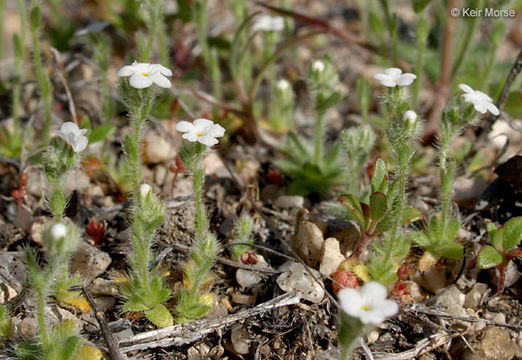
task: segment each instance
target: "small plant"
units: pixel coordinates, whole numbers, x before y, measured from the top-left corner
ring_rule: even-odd
[[[11,335],[12,327],[12,319],[6,306],[2,304],[1,306],[0,304],[0,342],[5,339],[9,337]]]
[[[329,59],[325,57],[324,61],[318,60],[311,65],[309,73],[309,84],[314,102],[314,108],[317,115],[315,130],[314,146],[310,146],[306,141],[300,139],[292,132],[288,133],[284,151],[287,158],[279,161],[278,165],[283,172],[291,178],[292,182],[288,190],[289,194],[301,194],[306,195],[311,193],[326,194],[332,186],[343,184],[347,178],[344,168],[338,163],[341,145],[338,140],[326,154],[324,148],[324,118],[327,110],[337,104],[341,98],[341,93],[335,89],[338,83],[338,75]]]
[[[275,89],[275,96],[271,99],[270,124],[272,130],[279,132],[285,132],[293,128],[292,116],[294,104],[294,94],[290,83],[286,79],[282,79],[277,82]]]
[[[488,224],[487,229],[492,245],[487,245],[482,248],[478,255],[477,262],[478,268],[485,269],[496,268],[498,271],[498,292],[500,293],[504,290],[505,276],[505,271],[511,260],[516,257],[522,257],[522,249],[517,247],[522,240],[522,217],[514,217],[509,220],[502,226],[498,228],[492,223]]]
[[[129,258],[130,272],[127,280],[122,286],[122,294],[127,298],[122,310],[129,312],[144,312],[146,318],[158,327],[167,327],[173,324],[173,317],[163,303],[170,297],[171,291],[165,287],[162,276],[157,268],[150,268],[154,259],[152,249],[155,239],[155,232],[163,222],[164,216],[164,209],[161,201],[148,184],[140,184],[141,178],[141,170],[140,143],[142,131],[153,105],[155,96],[153,91],[150,87],[155,84],[163,88],[170,88],[172,83],[165,77],[173,75],[170,70],[158,64],[139,63],[135,62],[129,66],[125,66],[119,70],[118,75],[130,79],[121,81],[121,89],[124,100],[132,120],[132,131],[124,137],[123,146],[127,156],[126,165],[132,197],[131,220],[131,240],[133,248]]]
[[[43,157],[43,165],[45,174],[47,181],[51,186],[51,193],[48,199],[48,206],[56,223],[60,223],[64,218],[64,214],[67,203],[67,196],[63,190],[63,183],[65,175],[70,171],[78,167],[81,160],[80,153],[85,150],[88,144],[88,139],[84,136],[87,130],[79,128],[77,124],[72,122],[67,122],[62,124],[61,129],[55,133],[59,136],[51,140]],[[85,311],[89,309],[85,299],[77,292],[71,292],[67,290],[72,286],[79,284],[79,276],[69,277],[67,266],[62,266],[59,274],[53,275],[53,294],[59,302],[75,306]],[[64,257],[69,256],[65,253]]]
[[[192,176],[195,195],[196,211],[194,222],[195,231],[194,240],[190,253],[190,259],[184,269],[184,287],[180,290],[176,309],[179,322],[184,322],[204,316],[211,308],[213,303],[213,295],[209,293],[202,293],[205,286],[209,284],[211,280],[210,271],[219,250],[219,244],[215,235],[208,230],[208,221],[203,200],[203,192],[205,171],[202,165],[203,158],[210,148],[218,143],[217,138],[225,136],[225,129],[219,125],[207,119],[197,119],[192,123],[183,120],[176,125],[176,130],[183,133],[183,138],[189,141],[179,152],[180,158]]]
[[[252,235],[254,224],[253,219],[248,215],[242,215],[237,221],[234,227],[234,239],[235,241],[231,244],[238,243],[238,244],[231,247],[230,249],[232,256],[232,260],[239,261],[244,253],[250,250],[250,248],[247,244],[253,242]]]
[[[475,90],[464,84],[458,85],[465,93],[460,97],[443,112],[439,156],[439,174],[441,185],[441,208],[440,213],[433,215],[429,221],[426,232],[416,231],[409,234],[410,239],[418,244],[426,250],[419,263],[421,270],[425,270],[434,264],[440,258],[459,259],[463,258],[463,246],[455,241],[460,227],[460,221],[456,215],[451,213],[451,200],[453,193],[453,185],[456,166],[455,161],[449,158],[449,150],[452,139],[459,134],[463,127],[476,121],[476,111],[483,113],[490,111],[497,116],[499,112],[487,94]]]
[[[70,257],[79,244],[80,239],[78,230],[75,225],[69,222],[65,223],[57,222],[47,228],[43,233],[42,238],[46,255],[47,265],[42,268],[33,252],[26,251],[26,261],[30,281],[36,293],[37,301],[37,313],[38,337],[36,341],[28,341],[17,344],[15,353],[22,359],[33,359],[37,358],[66,360],[73,359],[81,341],[76,332],[76,324],[71,320],[64,321],[51,328],[47,320],[45,307],[50,294],[60,292],[62,288],[63,273],[66,273]]]
[[[337,293],[340,303],[340,308],[339,315],[341,324],[338,336],[342,349],[340,360],[348,360],[353,350],[356,346],[361,337],[371,331],[375,325],[379,325],[388,317],[395,315],[399,311],[399,306],[395,301],[387,299],[387,291],[385,287],[379,283],[371,281],[367,283],[359,290],[351,288],[343,288]]]

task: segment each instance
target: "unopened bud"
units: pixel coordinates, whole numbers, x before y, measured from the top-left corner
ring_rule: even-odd
[[[51,227],[50,232],[53,238],[53,239],[58,240],[66,236],[67,230],[66,226],[60,223],[56,223],[58,224],[55,224]]]
[[[318,72],[320,73],[324,71],[325,67],[325,65],[323,61],[317,60],[315,61],[314,61],[312,65],[312,69],[314,72]]]
[[[142,184],[139,189],[139,190],[141,197],[145,197],[150,193],[151,189],[150,185],[146,184]]]

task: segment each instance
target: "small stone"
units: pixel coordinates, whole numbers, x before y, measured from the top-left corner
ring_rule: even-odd
[[[298,291],[303,294],[303,298],[314,303],[320,303],[323,299],[325,294],[322,286],[318,282],[314,280],[305,268],[303,264],[299,263],[294,263],[287,271],[279,275],[277,279],[277,283],[284,292]],[[309,268],[318,280],[320,278],[320,274],[315,270]]]
[[[71,194],[75,189],[81,193],[85,192],[90,185],[90,178],[86,173],[79,169],[74,169],[66,174],[63,184],[63,191],[67,194]]]
[[[425,296],[421,289],[421,288],[417,282],[413,281],[406,280],[405,282],[408,290],[408,294],[406,294],[403,298],[404,301],[408,303],[418,303],[424,300]]]
[[[17,332],[18,334],[21,338],[30,339],[35,337],[38,327],[37,321],[35,317],[28,316],[21,320],[16,328],[17,328]]]
[[[374,330],[369,333],[366,338],[367,338],[367,345],[370,345],[376,342],[378,339],[380,335],[379,336],[379,332]]]
[[[480,357],[476,357],[485,360],[510,360],[515,356],[516,348],[515,344],[510,338],[509,332],[498,327],[490,326],[486,330],[480,344]]]
[[[339,241],[334,238],[329,238],[324,241],[321,253],[321,259],[319,271],[326,275],[330,275],[336,271],[340,263],[345,260],[345,257],[341,254],[340,249]]]
[[[26,189],[28,193],[38,198],[42,197],[43,195],[49,191],[50,187],[45,178],[44,173],[36,168],[31,168],[25,172],[28,177]]]
[[[448,280],[446,275],[444,271],[436,266],[431,266],[428,270],[421,274],[421,279],[420,277],[421,285],[434,293],[437,293],[444,289],[447,285]]]
[[[70,270],[71,274],[77,272],[88,282],[90,282],[103,273],[111,263],[111,259],[109,255],[95,247],[86,243],[82,243],[77,251],[73,256],[71,261]]]
[[[89,288],[90,293],[94,296],[118,296],[119,292],[117,284],[110,280],[105,279],[101,278],[96,278],[91,284]]]
[[[263,277],[254,271],[243,269],[238,269],[236,272],[236,279],[238,283],[242,288],[242,289],[246,289],[251,288],[260,283],[263,279]],[[257,263],[252,267],[268,268],[272,267],[266,262],[265,258],[261,255],[256,255]]]
[[[300,217],[297,227],[297,231],[291,238],[298,254],[309,265],[315,268],[320,259],[323,240],[323,234],[317,225],[310,221],[305,219],[307,214],[305,214]]]
[[[193,346],[187,350],[187,359],[190,360],[206,360],[210,357],[208,357],[208,353],[210,352],[210,347],[204,343],[200,343],[198,344]]]
[[[2,282],[1,284],[0,282],[0,304],[3,304],[16,297],[17,293],[17,291],[13,288],[7,284]]]
[[[42,236],[44,230],[46,225],[49,221],[49,218],[45,217],[37,217],[39,218],[35,218],[31,225],[30,232],[31,239],[36,243],[41,246],[43,245]]]
[[[115,297],[109,296],[101,296],[103,297],[98,297],[94,298],[94,301],[98,310],[104,313],[114,308],[115,302]]]
[[[154,132],[150,132],[145,135],[143,143],[143,159],[146,164],[150,164],[165,163],[172,160],[175,155],[174,150],[170,143],[161,136]]]
[[[464,307],[473,309],[477,309],[480,304],[483,297],[488,289],[489,288],[487,284],[481,283],[477,283],[473,285],[473,286],[468,292],[465,297]]]
[[[505,315],[506,314],[487,311],[486,312],[484,315],[484,318],[498,323],[506,323],[506,319]]]
[[[296,196],[282,195],[277,198],[277,199],[275,203],[275,206],[281,209],[288,209],[299,208],[303,207],[304,201],[304,197],[302,196]]]
[[[249,344],[250,340],[249,338],[249,334],[246,328],[240,323],[237,323],[232,326],[231,331],[231,341],[235,351],[239,354],[244,355],[249,354]]]
[[[220,156],[214,152],[210,152],[203,160],[203,166],[205,170],[205,175],[212,175],[218,177],[231,177],[223,162]]]

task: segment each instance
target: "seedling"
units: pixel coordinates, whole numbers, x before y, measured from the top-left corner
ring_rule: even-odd
[[[477,263],[479,268],[484,269],[497,268],[499,276],[497,292],[501,293],[504,289],[505,277],[505,271],[511,260],[516,257],[522,257],[522,248],[516,248],[522,240],[522,217],[514,217],[509,220],[502,226],[498,228],[492,223],[488,224],[487,229],[492,245],[487,245],[482,248],[478,254]]]
[[[235,241],[233,242],[242,243],[229,247],[232,254],[232,260],[239,261],[244,253],[250,250],[250,247],[246,244],[254,242],[253,241],[252,237],[251,237],[254,225],[253,219],[248,215],[242,215],[237,221],[234,228],[234,237]]]
[[[306,195],[311,193],[326,194],[332,186],[343,184],[346,180],[346,174],[344,168],[338,163],[341,146],[339,140],[324,154],[324,118],[327,110],[337,104],[341,99],[341,93],[335,89],[338,82],[338,75],[329,58],[318,60],[311,65],[308,77],[317,116],[316,123],[314,144],[312,148],[305,140],[300,139],[291,131],[287,136],[286,144],[283,150],[287,158],[280,160],[277,164],[282,171],[291,178],[292,182],[288,189],[288,193]]]

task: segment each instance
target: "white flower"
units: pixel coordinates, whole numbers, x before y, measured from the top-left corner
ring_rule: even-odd
[[[260,15],[256,20],[256,21],[252,27],[252,32],[263,31],[267,32],[270,31],[282,31],[284,28],[284,22],[283,18],[279,16],[273,17],[266,15]]]
[[[314,72],[318,72],[320,73],[324,71],[325,67],[325,65],[323,61],[317,60],[315,61],[314,61],[312,65],[312,69]]]
[[[382,73],[375,74],[373,77],[378,80],[379,80],[382,85],[387,87],[404,86],[410,85],[416,78],[416,75],[410,73],[406,73],[402,74],[402,70],[398,68],[388,68]]]
[[[414,125],[417,119],[417,115],[415,111],[411,110],[407,110],[403,115],[403,121],[408,123],[410,125]]]
[[[126,77],[130,76],[130,85],[135,88],[140,89],[150,87],[153,83],[164,88],[170,88],[172,85],[170,81],[166,76],[172,76],[171,70],[159,64],[139,63],[135,61],[130,65],[125,66],[118,71],[118,76],[122,77]]]
[[[151,186],[147,184],[143,184],[141,185],[140,186],[139,191],[142,198],[146,197],[150,192],[151,190]]]
[[[72,122],[66,122],[62,124],[62,125],[59,131],[56,131],[56,134],[64,140],[69,144],[70,144],[74,151],[78,153],[82,151],[87,147],[88,143],[88,139],[84,136],[87,131],[86,129],[80,129],[76,123]]]
[[[283,79],[280,79],[277,84],[277,88],[281,91],[286,91],[290,88],[290,84],[287,80]]]
[[[51,236],[54,238],[52,239],[58,240],[66,236],[67,230],[66,226],[61,223],[57,223],[52,226],[50,230]]]
[[[492,103],[492,99],[486,94],[480,91],[474,90],[469,86],[465,84],[459,84],[459,88],[464,91],[464,100],[469,103],[473,104],[476,111],[480,112],[482,115],[488,111],[493,115],[498,116],[500,112],[498,108]]]
[[[217,137],[222,137],[225,133],[225,129],[218,124],[214,124],[211,120],[203,119],[196,119],[192,123],[185,121],[178,122],[176,126],[176,130],[184,133],[182,137],[192,142],[198,142],[205,145],[210,147],[218,143]]]
[[[387,291],[384,286],[377,282],[368,282],[359,290],[348,288],[344,288],[339,291],[338,295],[342,308],[349,316],[357,318],[364,324],[381,324],[387,317],[395,315],[398,311],[398,304],[392,300],[386,299]]]

